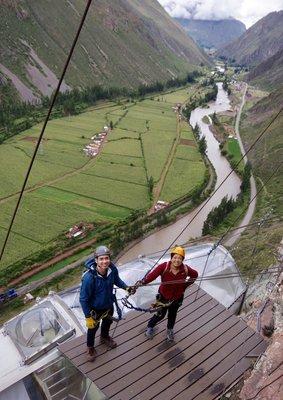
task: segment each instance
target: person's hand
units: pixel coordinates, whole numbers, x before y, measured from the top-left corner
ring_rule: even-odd
[[[137,288],[144,285],[143,281],[142,280],[138,280],[135,284],[134,286]]]
[[[86,317],[86,327],[89,329],[94,329],[97,324],[97,320],[96,322],[92,317]]]
[[[132,295],[136,293],[136,287],[134,286],[127,286],[125,290],[127,291],[129,295]]]

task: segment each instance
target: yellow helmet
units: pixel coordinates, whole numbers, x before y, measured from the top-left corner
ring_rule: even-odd
[[[171,258],[173,254],[177,254],[183,257],[184,259],[185,257],[185,252],[184,248],[180,246],[177,246],[171,249]]]

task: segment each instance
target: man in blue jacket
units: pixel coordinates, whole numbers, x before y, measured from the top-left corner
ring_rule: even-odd
[[[80,293],[80,302],[86,319],[87,335],[87,344],[89,361],[94,361],[96,354],[94,347],[95,336],[100,324],[100,320],[102,320],[101,327],[101,342],[111,348],[115,348],[117,344],[109,334],[110,327],[113,321],[111,318],[114,312],[113,305],[115,298],[113,291],[113,286],[115,285],[120,288],[125,289],[130,294],[134,294],[136,288],[128,286],[120,279],[117,268],[110,260],[110,250],[105,246],[98,246],[94,253],[94,257],[88,260],[85,264],[88,269],[83,275]]]

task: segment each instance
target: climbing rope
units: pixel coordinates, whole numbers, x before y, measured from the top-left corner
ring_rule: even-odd
[[[121,299],[123,306],[129,309],[138,311],[143,312],[147,312],[152,313],[157,312],[166,307],[169,307],[173,302],[174,301],[169,301],[165,303],[162,302],[158,300],[151,304],[151,306],[147,308],[143,308],[135,306],[128,300],[128,297],[126,297]]]

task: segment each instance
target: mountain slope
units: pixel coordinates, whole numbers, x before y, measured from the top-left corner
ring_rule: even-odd
[[[281,219],[283,210],[282,193],[283,189],[282,172],[283,146],[282,130],[283,122],[283,111],[267,129],[263,136],[257,143],[251,151],[248,156],[253,168],[253,173],[256,179],[258,189],[262,189],[262,185],[265,184],[257,199],[256,212],[254,216],[254,221],[266,220],[261,227],[257,224],[249,228],[241,238],[237,244],[237,248],[234,253],[237,263],[243,271],[247,270],[251,266],[256,270],[268,269],[272,265],[278,263],[278,249],[282,240],[283,228]],[[241,122],[240,132],[246,151],[259,135],[263,131],[282,108],[283,104],[283,86],[282,86],[259,101],[252,107],[246,111],[243,119]],[[254,263],[251,261],[251,255],[255,254]],[[281,169],[277,169],[281,164]]]
[[[164,80],[186,73],[202,63],[208,64],[207,58],[197,46],[169,16],[156,0],[145,0],[141,3],[137,0],[94,0],[90,9],[62,89],[66,90],[70,87],[82,87],[99,83],[105,85],[134,87],[142,83],[150,83],[158,80]],[[2,0],[1,9],[3,23],[0,27],[1,40],[0,45],[0,73],[10,79],[26,100],[43,95],[50,95],[56,84],[69,50],[85,6],[85,0],[75,0],[59,1],[55,0]],[[32,90],[32,96],[28,91]]]
[[[256,85],[268,90],[272,89],[276,89],[279,85],[283,84],[283,48],[275,54],[269,58],[265,61],[261,63],[252,70],[249,73],[245,78],[254,85]]]
[[[196,20],[192,19],[176,18],[176,21],[180,23],[187,33],[190,36],[194,39],[197,44],[203,47],[210,48],[214,48],[218,49],[224,46],[237,38],[243,34],[246,30],[245,25],[241,22],[237,20],[232,19],[218,20]]]
[[[250,28],[239,38],[222,49],[218,50],[218,55],[230,59],[234,59],[239,64],[253,67],[271,57],[281,49],[283,48],[283,11],[272,12],[260,20]]]

